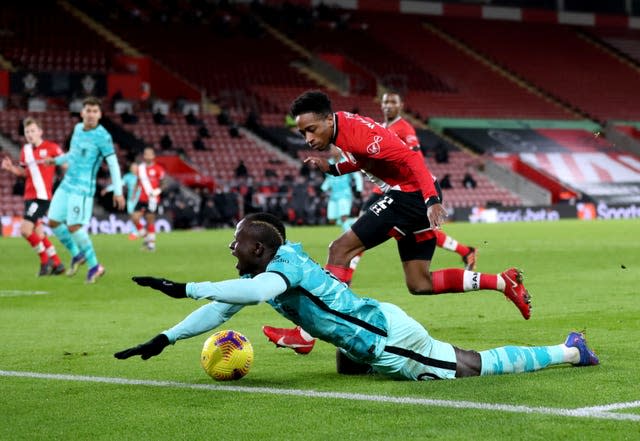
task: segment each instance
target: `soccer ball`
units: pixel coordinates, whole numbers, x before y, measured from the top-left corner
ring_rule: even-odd
[[[206,373],[216,380],[220,381],[237,380],[243,377],[248,373],[253,361],[253,349],[251,344],[245,336],[238,332],[231,330],[218,331],[212,335],[205,341],[201,354],[201,364]]]

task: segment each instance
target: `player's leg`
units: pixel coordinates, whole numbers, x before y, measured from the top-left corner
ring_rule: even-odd
[[[373,367],[369,364],[356,361],[348,357],[345,350],[341,348],[336,348],[336,365],[337,373],[344,375],[362,375],[369,374],[373,373]]]
[[[66,223],[67,217],[69,210],[69,194],[59,187],[54,194],[50,204],[48,216],[49,218],[49,224],[54,234],[58,239],[69,251],[72,257],[70,265],[67,271],[67,275],[71,276],[75,274],[80,266],[85,262],[85,258],[80,249],[74,241]]]
[[[529,294],[522,283],[523,279],[521,272],[514,268],[509,269],[500,274],[488,274],[458,269],[444,269],[432,272],[430,270],[430,262],[435,246],[435,239],[421,240],[419,235],[408,235],[398,242],[398,249],[402,261],[406,284],[410,292],[415,295],[426,295],[467,292],[481,290],[494,290],[502,292],[505,296],[515,304],[525,319],[529,319],[531,307]]]
[[[474,271],[476,267],[477,257],[477,250],[473,247],[462,244],[441,230],[435,230],[436,240],[437,246],[447,250],[455,252],[460,255],[465,265],[465,270]]]
[[[37,223],[35,229],[38,236],[42,238],[42,242],[45,248],[46,253],[48,257],[48,264],[52,267],[51,274],[54,275],[60,275],[65,273],[65,268],[61,260],[57,254],[56,248],[51,242],[47,236],[44,230],[43,225],[41,220]]]
[[[135,228],[135,232],[129,238],[133,240],[146,235],[146,231],[141,221],[143,216],[143,211],[141,206],[139,202],[136,204],[135,211],[131,214],[131,219],[133,223]]]
[[[350,229],[346,231],[337,239],[332,242],[329,247],[329,254],[326,268],[340,280],[349,284],[352,278],[353,270],[350,266],[352,259],[361,254],[367,249],[373,248],[397,235],[395,227],[394,195],[384,195],[353,223]]]
[[[46,248],[42,241],[42,237],[37,232],[35,226],[43,212],[42,207],[40,207],[40,200],[35,199],[31,200],[26,200],[25,202],[23,218],[20,227],[21,234],[29,244],[32,249],[38,254],[40,261],[40,268],[37,276],[43,276],[51,274],[51,266],[46,252]],[[43,211],[46,212],[46,207]]]
[[[156,247],[155,213],[150,211],[145,212],[145,217],[147,228],[147,233],[144,239],[144,245],[146,249],[150,251],[154,251]]]
[[[456,356],[454,348],[451,344],[439,341],[431,337],[426,329],[404,311],[395,305],[387,303],[381,303],[380,308],[384,314],[387,322],[387,336],[384,349],[376,359],[371,363],[374,371],[394,378],[416,380],[445,379],[454,379],[456,375]]]
[[[599,365],[599,360],[595,353],[588,347],[583,333],[571,332],[563,344],[556,345],[531,347],[527,346],[506,346],[478,352],[464,350],[456,348],[457,363],[458,365],[456,377],[496,375],[504,374],[536,371],[554,365],[569,363],[575,366]]]
[[[89,223],[92,214],[93,204],[93,198],[79,195],[70,195],[69,202],[71,209],[68,217],[69,229],[75,242],[81,251],[85,258],[89,268],[86,280],[87,283],[93,283],[96,279],[104,274],[105,270],[103,266],[99,264],[97,256],[91,239],[87,231],[83,226]]]

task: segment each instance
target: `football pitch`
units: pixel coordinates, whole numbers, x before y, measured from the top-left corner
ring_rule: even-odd
[[[202,304],[189,299],[176,300],[130,282],[132,275],[154,275],[185,282],[236,278],[235,261],[227,247],[234,233],[231,229],[160,234],[156,253],[141,252],[139,242],[128,241],[126,236],[93,236],[94,245],[108,273],[94,285],[84,284],[85,267],[74,277],[36,277],[38,259],[23,238],[0,238],[0,393],[0,440],[78,439],[151,440],[309,440],[504,439],[533,440],[640,439],[640,373],[637,347],[640,334],[640,221],[613,221],[447,225],[445,231],[460,241],[479,247],[478,271],[496,273],[514,265],[525,271],[525,284],[533,298],[532,319],[526,322],[502,294],[490,291],[419,297],[408,294],[393,240],[365,254],[353,279],[354,292],[400,305],[435,337],[464,348],[481,350],[504,345],[541,345],[562,343],[569,331],[586,329],[589,343],[601,359],[601,366],[580,368],[563,365],[532,373],[445,381],[410,382],[389,380],[379,376],[339,376],[335,370],[335,348],[321,341],[307,357],[276,348],[262,335],[261,325],[287,326],[291,324],[267,305],[248,306],[219,329],[235,329],[250,338],[256,355],[250,374],[237,382],[214,382],[199,366],[200,349],[208,334],[179,342],[151,360],[115,360],[113,352],[141,343],[178,322]],[[340,233],[337,227],[300,227],[288,229],[289,240],[302,242],[310,255],[324,264],[329,242]],[[458,255],[438,249],[431,268],[462,267]],[[65,263],[70,259],[59,243],[54,241]]]

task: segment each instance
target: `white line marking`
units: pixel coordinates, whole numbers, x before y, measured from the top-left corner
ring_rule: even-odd
[[[42,373],[0,370],[0,377],[16,377],[55,380],[112,384],[178,388],[187,389],[246,393],[297,396],[313,398],[323,398],[403,404],[410,404],[426,406],[501,411],[515,413],[542,414],[558,416],[616,420],[640,421],[640,415],[611,413],[590,408],[572,409],[541,407],[532,407],[521,405],[510,405],[447,400],[413,398],[409,397],[398,397],[352,393],[330,392],[323,392],[311,390],[234,386],[211,384],[195,384],[167,381],[140,380],[121,378]]]
[[[8,290],[0,290],[0,297],[9,297],[24,296],[45,295],[50,293],[46,291],[42,291]]]
[[[586,411],[591,411],[604,412],[612,410],[634,408],[640,407],[640,401],[632,401],[634,402],[619,403],[615,403],[607,405],[580,408],[575,410]]]

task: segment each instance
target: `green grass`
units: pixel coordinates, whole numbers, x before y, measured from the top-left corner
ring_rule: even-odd
[[[119,362],[111,355],[116,351],[137,344],[172,326],[200,305],[190,300],[175,300],[129,282],[132,275],[159,275],[181,281],[220,280],[235,277],[234,261],[227,248],[233,230],[179,232],[159,236],[157,253],[145,254],[123,236],[96,236],[93,242],[108,273],[94,285],[83,284],[85,269],[76,277],[36,278],[37,260],[24,239],[0,239],[0,370],[285,389],[294,389],[556,408],[577,408],[640,400],[637,340],[640,324],[638,284],[640,280],[639,221],[577,222],[481,225],[453,224],[445,229],[458,240],[480,246],[479,270],[493,274],[513,265],[524,268],[526,286],[533,295],[534,308],[531,321],[523,321],[515,307],[499,293],[487,291],[417,298],[408,294],[393,241],[365,254],[353,281],[355,292],[400,305],[425,326],[433,336],[465,348],[482,349],[509,344],[554,344],[562,342],[570,330],[587,328],[590,343],[601,358],[602,365],[588,368],[554,367],[537,373],[421,383],[388,380],[378,376],[346,377],[335,374],[333,346],[320,342],[306,358],[270,345],[260,331],[263,324],[288,326],[288,322],[267,305],[249,306],[223,326],[243,332],[253,343],[256,359],[249,375],[236,383],[215,383],[202,372],[197,359],[206,335],[183,341],[146,363],[137,358]],[[232,391],[110,384],[0,376],[0,439],[150,439],[359,440],[398,439],[640,439],[640,422],[426,406]],[[304,243],[308,252],[320,262],[325,262],[328,243],[339,234],[338,228],[290,228],[289,238]],[[460,267],[459,256],[438,249],[433,268]],[[47,295],[7,297],[9,291],[47,291]],[[638,407],[616,412],[639,415]]]

